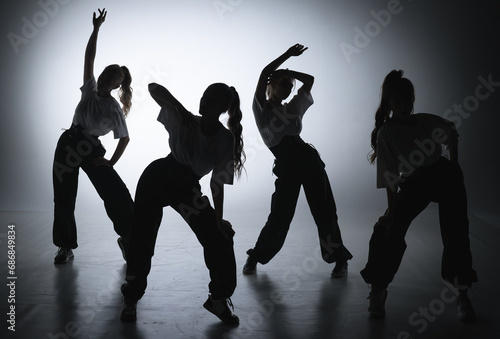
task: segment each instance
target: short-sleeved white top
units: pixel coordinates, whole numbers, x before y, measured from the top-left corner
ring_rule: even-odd
[[[377,188],[389,188],[395,192],[401,181],[408,177],[416,170],[421,167],[432,165],[442,157],[443,149],[442,144],[449,148],[457,147],[458,139],[458,134],[454,124],[450,121],[435,115],[424,113],[413,114],[408,121],[404,124],[391,119],[380,128],[377,137]]]
[[[299,135],[302,129],[302,118],[307,110],[314,102],[311,94],[300,88],[297,93],[290,101],[282,106],[275,105],[268,101],[262,106],[255,95],[252,107],[257,126],[260,133],[266,146],[270,148],[279,144],[284,136],[294,136]]]
[[[97,95],[97,86],[95,76],[90,79],[88,79],[80,89],[82,93],[81,99],[76,108],[72,124],[79,125],[92,135],[97,137],[105,135],[111,131],[113,131],[115,139],[129,136],[124,114],[118,102],[112,97],[101,97]]]
[[[221,184],[233,184],[234,172],[234,146],[235,140],[233,134],[227,129],[223,127],[219,128],[215,135],[207,136],[202,133],[200,125],[201,117],[193,115],[194,125],[183,124],[182,116],[174,106],[166,106],[161,109],[157,120],[164,125],[169,134],[169,144],[172,154],[176,160],[185,165],[190,166],[194,173],[200,177],[202,177],[212,171],[212,179]]]

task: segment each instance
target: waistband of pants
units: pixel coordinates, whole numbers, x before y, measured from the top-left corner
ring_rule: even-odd
[[[88,139],[92,139],[93,141],[100,142],[99,139],[99,137],[91,135],[88,131],[87,131],[80,125],[72,124],[70,128],[68,130],[70,133],[70,135],[78,135],[86,137]]]
[[[321,160],[318,152],[313,145],[305,142],[301,137],[297,135],[298,136],[286,136],[281,140],[279,144],[270,148],[277,161],[281,162],[281,161],[294,163],[298,162],[301,163],[306,162],[312,160]]]
[[[309,144],[305,143],[298,135],[296,136],[284,136],[281,141],[277,145],[270,148],[270,150],[277,159],[284,158],[293,158],[299,155],[297,152],[304,147],[305,147]]]
[[[174,171],[178,173],[183,177],[190,177],[195,179],[198,181],[202,178],[193,172],[191,166],[181,163],[176,159],[172,153],[170,153],[166,158],[166,160],[170,162],[174,167]]]
[[[425,176],[438,170],[441,168],[446,168],[451,165],[450,161],[446,158],[442,156],[437,160],[437,161],[429,165],[424,166],[420,167],[415,170],[409,175],[405,175],[401,176],[403,182],[402,186],[403,185],[409,180],[415,180]]]

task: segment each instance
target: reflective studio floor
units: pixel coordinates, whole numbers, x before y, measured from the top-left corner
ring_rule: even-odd
[[[204,264],[201,247],[187,225],[170,208],[166,209],[160,230],[148,288],[144,297],[138,302],[138,322],[123,324],[119,319],[122,304],[120,286],[124,282],[125,266],[111,225],[103,210],[77,215],[80,247],[74,251],[76,259],[65,265],[53,265],[55,249],[51,240],[51,212],[0,212],[2,227],[0,232],[3,281],[1,285],[2,338],[251,338],[458,338],[500,338],[500,318],[498,286],[498,268],[500,229],[471,214],[471,245],[479,282],[475,284],[471,296],[478,318],[474,324],[460,323],[456,317],[455,294],[440,278],[440,256],[441,246],[436,207],[431,206],[413,222],[407,237],[408,247],[402,266],[389,290],[386,320],[369,320],[367,311],[369,290],[358,273],[365,265],[371,228],[378,215],[377,211],[362,213],[352,210],[339,210],[339,218],[345,244],[354,255],[347,278],[329,279],[333,267],[319,260],[319,247],[315,227],[307,208],[298,209],[283,249],[269,264],[257,267],[258,273],[250,276],[240,273],[246,258],[245,251],[253,245],[268,211],[228,211],[226,217],[236,229],[235,248],[238,270],[238,286],[232,298],[236,313],[241,319],[238,327],[226,326],[201,306],[207,297],[208,272]],[[15,333],[8,330],[9,294],[7,264],[7,226],[16,223]]]

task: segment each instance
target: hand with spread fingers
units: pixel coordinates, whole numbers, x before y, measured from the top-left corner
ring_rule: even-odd
[[[105,20],[107,14],[107,10],[106,12],[104,7],[102,10],[98,9],[99,13],[99,15],[97,18],[95,11],[93,14],[93,23],[94,27],[98,29],[102,24]]]
[[[287,54],[288,54],[291,56],[300,56],[304,51],[308,49],[308,47],[304,47],[303,45],[299,44],[295,44],[287,50]]]

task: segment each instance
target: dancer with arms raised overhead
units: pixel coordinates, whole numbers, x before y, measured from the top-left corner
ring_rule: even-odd
[[[247,251],[248,257],[242,273],[249,274],[255,273],[257,263],[266,264],[279,252],[283,245],[294,215],[300,190],[302,186],[317,227],[322,257],[328,263],[337,262],[331,277],[338,278],[345,276],[347,272],[347,261],[353,257],[343,244],[336,211],[336,206],[324,163],[315,148],[303,141],[300,135],[302,128],[302,119],[306,111],[313,103],[311,91],[315,78],[308,74],[286,69],[277,69],[281,64],[291,57],[301,55],[307,48],[297,43],[264,68],[258,80],[253,103],[253,110],[257,126],[264,141],[275,157],[275,165],[273,171],[277,178],[275,182],[275,191],[272,196],[271,209],[267,222],[261,231],[254,248]],[[295,80],[301,81],[302,85],[295,96],[287,103],[283,103],[291,93]]]

